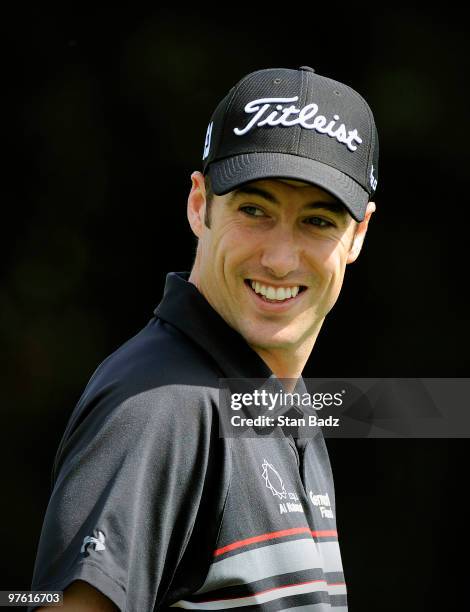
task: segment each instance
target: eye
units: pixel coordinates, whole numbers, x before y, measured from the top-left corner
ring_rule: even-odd
[[[264,211],[260,208],[256,206],[252,205],[248,205],[240,207],[240,211],[241,210],[250,216],[264,216]]]
[[[313,225],[319,227],[335,227],[334,223],[321,217],[315,217],[317,216],[313,217],[310,217],[306,219],[306,223],[310,225]]]

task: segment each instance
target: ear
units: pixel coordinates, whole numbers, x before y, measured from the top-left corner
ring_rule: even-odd
[[[203,174],[199,171],[195,171],[191,174],[192,186],[188,197],[187,208],[187,212],[188,220],[194,234],[199,238],[201,235],[205,227],[204,220],[206,201],[205,183]]]
[[[362,248],[371,215],[375,212],[376,206],[374,202],[369,202],[367,206],[366,213],[363,221],[359,222],[356,228],[356,233],[348,255],[346,263],[348,264],[354,262],[357,258]]]

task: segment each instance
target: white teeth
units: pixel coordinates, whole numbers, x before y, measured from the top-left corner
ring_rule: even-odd
[[[284,287],[278,288],[271,286],[266,286],[257,281],[250,281],[252,287],[256,293],[263,295],[269,299],[281,301],[292,297],[296,297],[299,292],[299,286],[296,286],[285,288]]]

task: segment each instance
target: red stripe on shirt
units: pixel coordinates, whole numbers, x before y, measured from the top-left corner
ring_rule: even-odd
[[[306,527],[300,527],[266,533],[237,541],[218,549],[213,552],[214,556],[218,556],[226,552],[255,543],[272,539],[274,539],[301,533],[309,533],[316,537],[320,537],[337,536],[337,532],[333,530],[313,531]]]
[[[337,531],[335,530],[324,530],[314,531],[312,530],[311,532],[314,537],[337,537],[338,535]]]

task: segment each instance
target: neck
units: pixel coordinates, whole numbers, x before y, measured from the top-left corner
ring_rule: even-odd
[[[254,345],[250,345],[253,350],[262,358],[277,378],[283,379],[287,379],[287,385],[293,388],[297,380],[301,375],[307,361],[312,351],[323,322],[323,320],[318,323],[313,333],[294,347],[282,348],[265,348]]]

